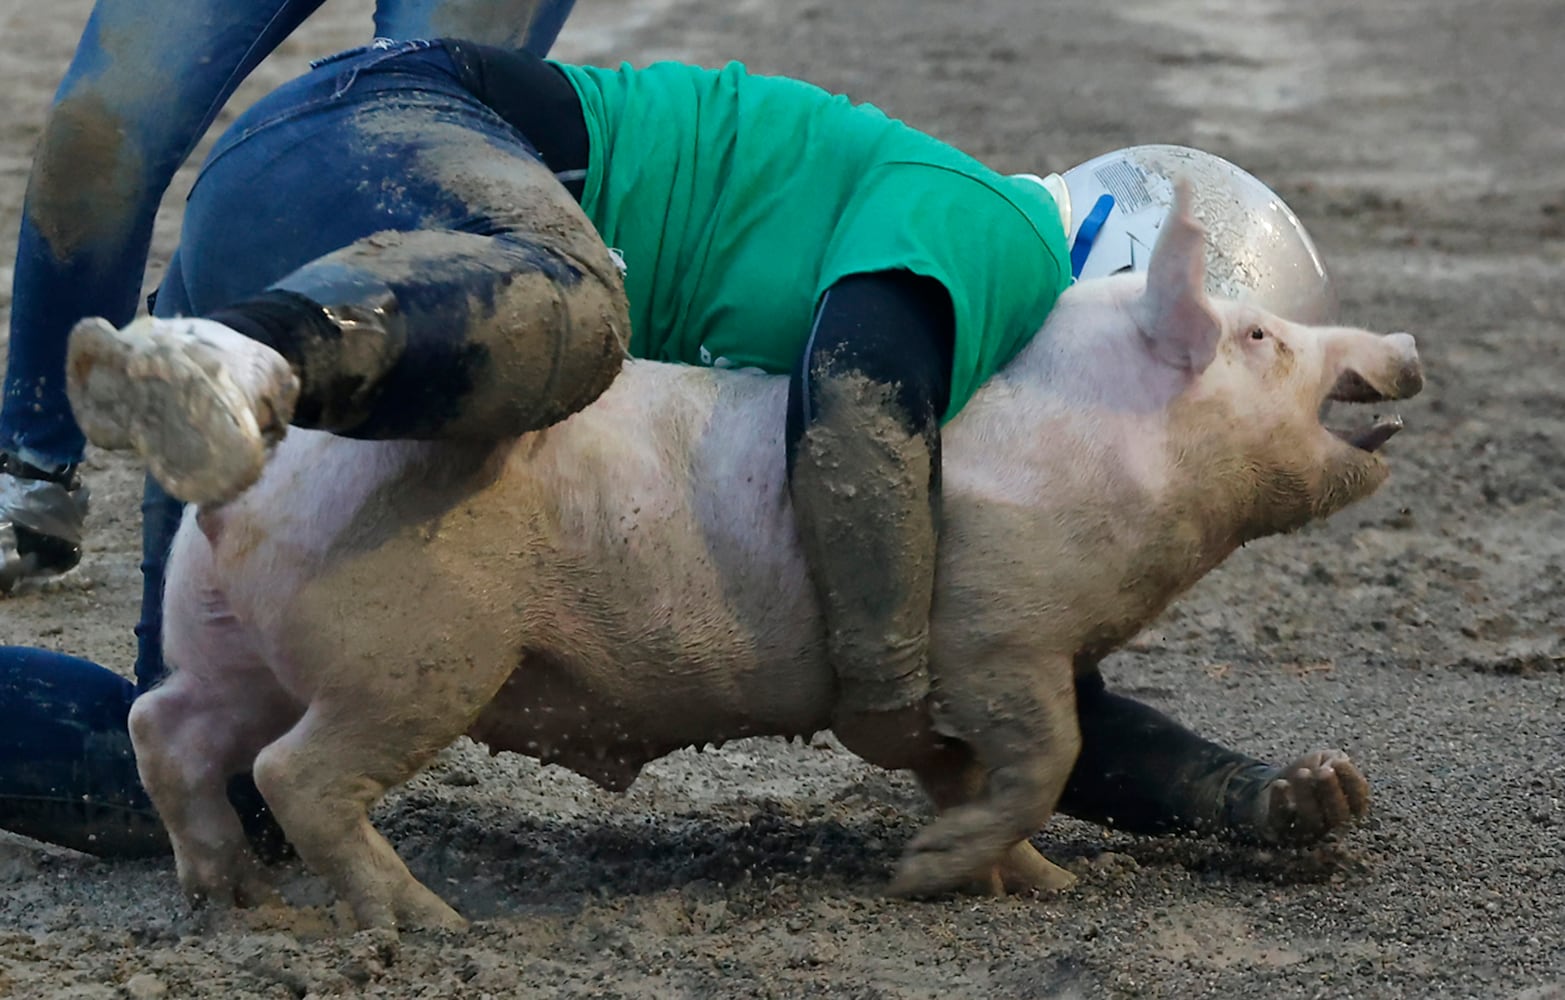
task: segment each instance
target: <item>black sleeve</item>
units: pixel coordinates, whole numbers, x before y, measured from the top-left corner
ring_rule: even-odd
[[[1223,833],[1236,840],[1253,836],[1249,814],[1266,785],[1280,776],[1281,770],[1203,738],[1152,707],[1107,690],[1103,677],[1095,670],[1076,678],[1076,697],[1083,745],[1059,804],[1060,810],[1074,817],[1136,833],[1158,834],[1176,832]]]
[[[585,170],[588,164],[589,142],[579,98],[563,72],[547,61],[521,50],[509,50],[467,41],[449,40],[443,43],[457,66],[464,86],[477,98],[525,136],[537,150],[546,165],[557,174]],[[566,186],[579,198],[581,187],[579,180]]]
[[[949,294],[940,282],[905,271],[883,271],[851,275],[836,282],[823,295],[803,357],[793,372],[786,438],[790,459],[805,429],[814,420],[814,382],[824,375],[859,375],[890,388],[896,412],[908,432],[935,435],[950,398],[955,337],[955,317]]]

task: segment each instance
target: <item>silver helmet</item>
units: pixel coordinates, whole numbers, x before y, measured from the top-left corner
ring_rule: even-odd
[[[1194,214],[1207,230],[1207,288],[1213,295],[1254,303],[1294,322],[1317,324],[1332,320],[1337,308],[1336,294],[1321,256],[1300,221],[1278,195],[1252,175],[1223,158],[1196,149],[1170,145],[1142,145],[1103,154],[1048,180],[1066,221],[1074,274],[1081,279],[1144,269],[1160,227],[1172,204],[1175,178],[1189,179],[1194,193]]]

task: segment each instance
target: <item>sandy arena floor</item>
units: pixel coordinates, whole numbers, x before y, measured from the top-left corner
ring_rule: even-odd
[[[911,782],[867,768],[832,746],[757,741],[661,761],[625,796],[606,795],[573,775],[460,746],[381,809],[382,825],[419,875],[479,922],[467,936],[332,934],[332,910],[290,934],[189,917],[167,861],[108,864],[0,834],[0,996],[33,997],[796,997],[1565,997],[1565,418],[1562,267],[1565,262],[1565,24],[1555,0],[1319,0],[1062,0],[788,2],[711,0],[639,5],[585,0],[558,52],[575,58],[738,58],[866,98],[1007,170],[1055,170],[1117,145],[1160,140],[1196,144],[1240,161],[1280,190],[1313,230],[1341,284],[1344,320],[1418,334],[1431,385],[1403,410],[1410,428],[1390,446],[1394,483],[1324,528],[1250,547],[1228,563],[1107,669],[1112,682],[1222,740],[1277,759],[1320,746],[1345,747],[1365,769],[1376,795],[1373,819],[1328,848],[1302,853],[1245,851],[1202,840],[1142,840],[1059,819],[1038,840],[1083,876],[1064,898],[891,902],[876,893],[926,811]],[[93,454],[90,554],[75,575],[0,603],[0,641],[63,648],[128,670],[137,593],[137,473],[121,460]],[[13,235],[37,127],[90,6],[88,0],[0,1],[0,314],[7,310]],[[240,94],[241,105],[319,55],[363,40],[368,4],[336,1]],[[153,278],[173,245],[185,174],[169,199],[154,251]],[[318,885],[294,867],[284,879],[296,897],[324,903]]]

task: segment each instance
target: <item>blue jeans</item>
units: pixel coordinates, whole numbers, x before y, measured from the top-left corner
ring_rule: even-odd
[[[42,468],[79,462],[85,445],[62,389],[67,333],[79,318],[98,314],[121,326],[134,316],[155,214],[169,182],[240,82],[325,0],[99,0],[59,89],[39,148],[24,207],[14,276],[9,365],[0,402],[0,448]],[[379,37],[406,39],[447,35],[547,52],[575,0],[379,0],[373,26]]]

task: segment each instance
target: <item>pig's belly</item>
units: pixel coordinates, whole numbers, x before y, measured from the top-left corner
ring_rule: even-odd
[[[676,475],[658,464],[640,468],[613,449],[565,449],[566,440],[517,450],[496,482],[442,502],[417,460],[441,451],[426,445],[354,443],[313,435],[290,435],[261,484],[236,507],[229,591],[242,615],[270,634],[296,628],[290,602],[319,591],[310,585],[342,558],[339,540],[386,519],[375,498],[432,491],[428,506],[442,512],[418,532],[399,531],[388,544],[409,549],[397,564],[420,568],[419,582],[438,587],[445,571],[472,587],[475,572],[513,608],[517,669],[469,731],[495,750],[515,751],[566,766],[612,788],[629,784],[642,764],[677,749],[754,735],[806,735],[827,725],[836,684],[822,653],[818,613],[779,482],[749,481],[750,491],[703,496],[691,479],[733,490],[734,477]],[[409,629],[438,630],[442,625],[406,580],[392,580],[373,599],[407,603],[402,620]],[[239,536],[288,541],[288,549],[237,544]],[[454,549],[472,539],[482,548],[470,560]],[[320,467],[337,471],[324,482],[304,474]],[[315,681],[301,677],[295,685],[306,701]],[[454,534],[439,527],[444,522],[463,526]]]
[[[657,671],[639,670],[641,684],[626,684],[622,665],[604,664],[589,670],[547,653],[525,653],[522,662],[467,733],[494,753],[515,752],[568,768],[614,791],[628,787],[644,764],[681,748],[723,744],[727,740],[760,735],[805,736],[827,727],[834,682],[821,664],[806,662],[775,672],[771,678],[733,684],[714,678],[703,684]]]
[[[495,531],[515,558],[512,575],[526,623],[519,668],[474,728],[473,735],[495,747],[561,763],[615,788],[628,783],[642,763],[682,747],[762,734],[805,735],[827,725],[835,680],[823,656],[821,622],[787,499],[784,465],[770,448],[707,437],[704,445],[677,454],[625,430],[636,423],[610,409],[585,411],[538,446],[514,451],[500,482],[474,499],[475,511],[497,519]]]

